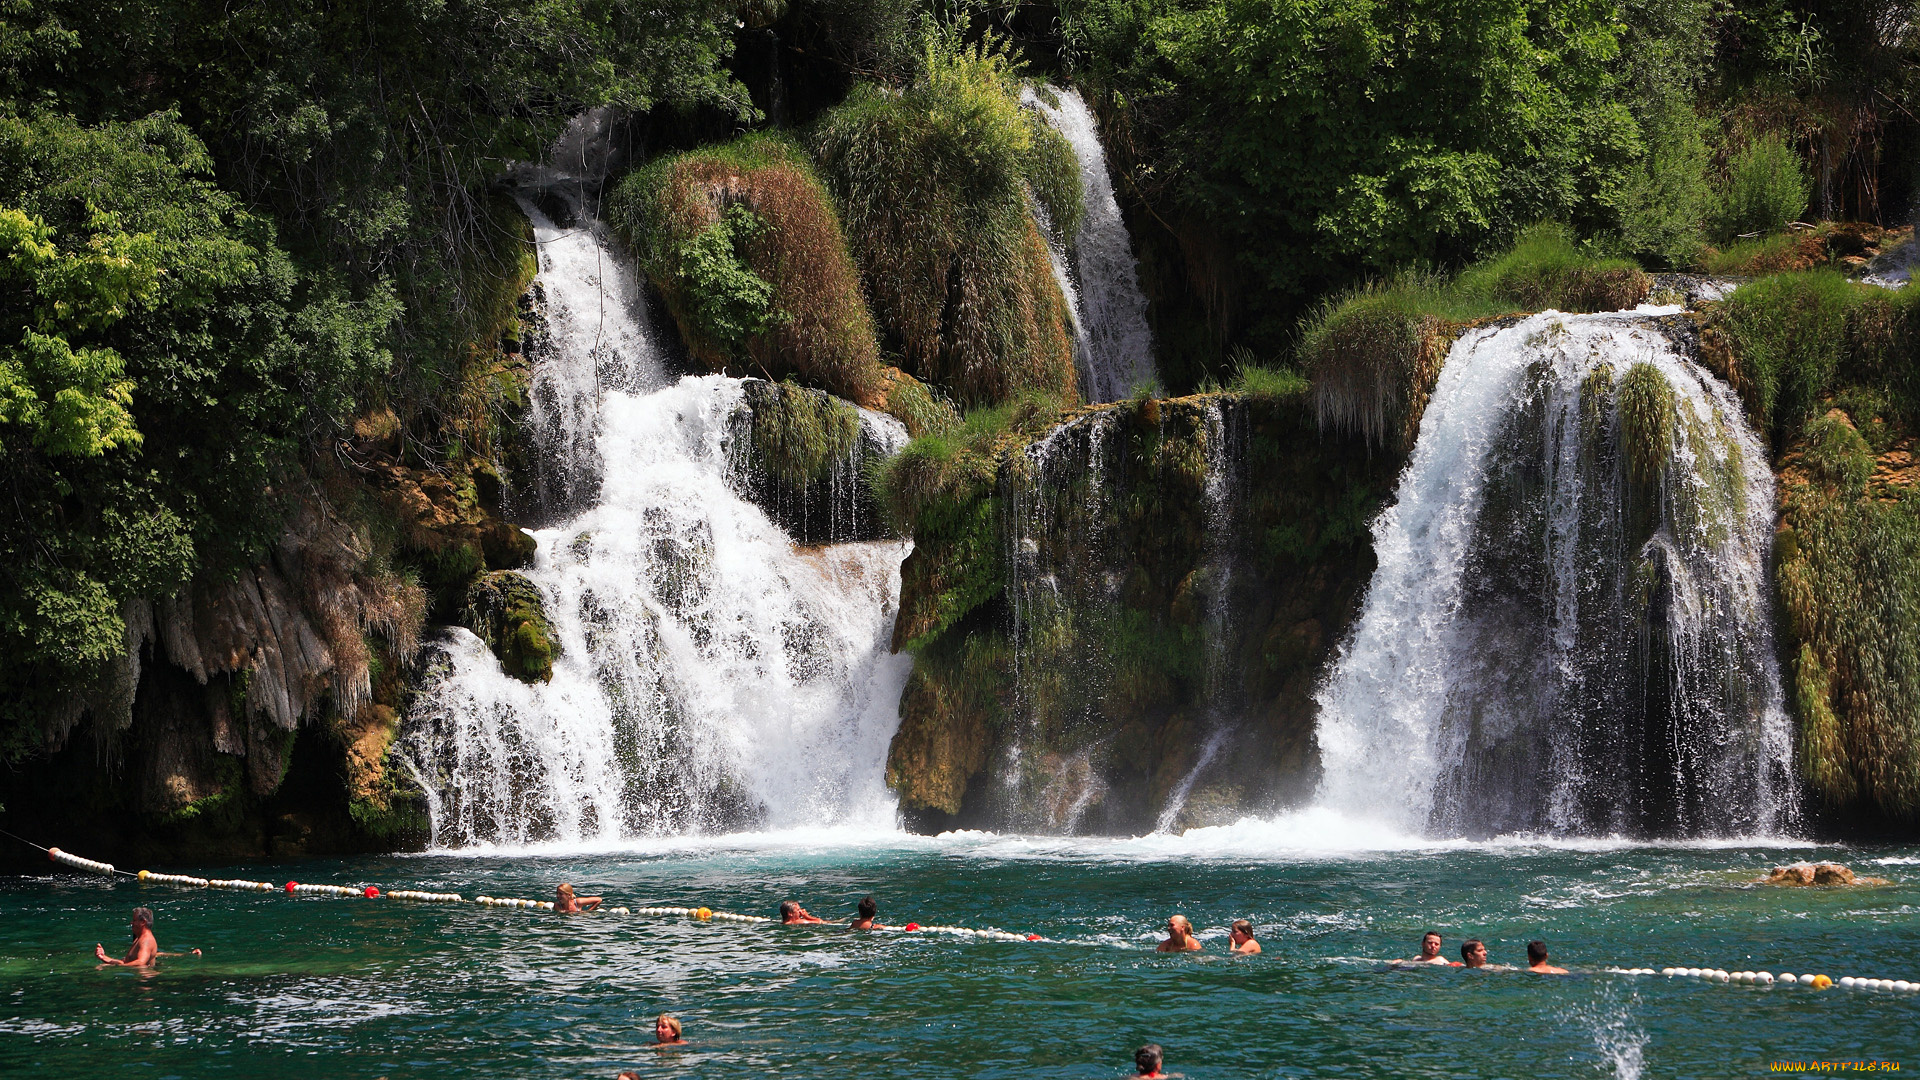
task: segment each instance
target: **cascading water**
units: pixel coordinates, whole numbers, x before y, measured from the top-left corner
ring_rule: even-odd
[[[1791,823],[1791,742],[1771,635],[1767,564],[1773,517],[1773,473],[1731,390],[1680,355],[1655,319],[1631,313],[1577,316],[1548,312],[1503,328],[1474,330],[1457,341],[1441,374],[1393,504],[1372,527],[1378,566],[1356,625],[1318,697],[1323,806],[1416,832],[1476,836],[1527,830],[1581,835],[1722,836],[1774,831]]]
[[[1081,335],[1085,369],[1081,394],[1090,402],[1121,401],[1139,387],[1156,385],[1156,376],[1144,297],[1139,285],[1137,267],[1115,195],[1094,117],[1082,98],[1075,90],[1048,88],[1044,94],[1031,88],[1023,91],[1023,102],[1035,109],[1071,144],[1080,168],[1084,209],[1083,221],[1071,243],[1079,290],[1066,292],[1077,310],[1076,328]]]
[[[884,758],[911,660],[887,649],[908,541],[878,541],[802,549],[739,493],[732,446],[745,396],[743,381],[717,376],[688,377],[666,386],[631,284],[598,226],[573,207],[571,229],[530,206],[541,257],[539,280],[549,305],[550,346],[536,361],[533,416],[561,510],[580,508],[560,525],[539,531],[536,564],[526,574],[539,588],[561,647],[549,685],[526,685],[508,677],[476,636],[457,630],[444,642],[404,727],[397,750],[426,793],[436,845],[584,840],[757,825],[894,824],[894,800],[883,784]],[[865,414],[868,440],[897,448],[905,432],[891,419]]]

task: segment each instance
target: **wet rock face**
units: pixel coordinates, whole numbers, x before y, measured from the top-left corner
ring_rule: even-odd
[[[500,660],[507,674],[528,683],[552,681],[552,660],[561,647],[547,616],[544,601],[537,587],[527,577],[512,571],[493,571],[474,580],[467,593],[464,624],[483,640]]]
[[[1318,780],[1312,689],[1373,567],[1365,524],[1389,489],[1397,461],[1353,437],[1321,435],[1308,401],[1214,395],[1098,408],[1002,453],[997,478],[947,515],[948,531],[921,535],[905,568],[896,644],[916,655],[888,765],[888,780],[916,828],[983,827],[1090,833],[1126,833],[1218,823],[1303,800]]]

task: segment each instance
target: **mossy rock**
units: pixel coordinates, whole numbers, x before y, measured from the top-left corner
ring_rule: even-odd
[[[465,625],[488,644],[510,676],[527,683],[552,681],[552,660],[562,649],[546,613],[543,599],[537,587],[523,575],[510,571],[494,571],[478,577],[468,589],[465,608]]]
[[[803,151],[774,135],[752,134],[730,143],[679,154],[651,164],[623,179],[610,200],[609,216],[635,250],[648,277],[661,292],[694,357],[712,370],[777,379],[790,376],[877,411],[887,409],[890,382],[882,363],[876,334],[838,213]]]
[[[967,406],[1005,402],[1025,390],[1040,390],[1064,400],[1076,397],[1073,341],[1068,308],[1052,271],[1046,241],[1032,206],[1052,198],[1051,218],[1058,223],[1078,219],[1077,184],[1065,184],[1058,138],[1032,111],[1020,107],[1018,80],[993,56],[936,57],[922,77],[903,91],[863,85],[820,122],[814,144],[820,167],[845,216],[852,249],[880,323],[886,348],[904,357],[903,367]]]

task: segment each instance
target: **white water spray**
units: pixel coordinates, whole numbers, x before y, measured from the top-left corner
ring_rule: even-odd
[[[1115,195],[1094,117],[1082,98],[1073,89],[1051,89],[1059,104],[1053,106],[1031,88],[1023,90],[1023,102],[1035,109],[1071,144],[1081,171],[1084,217],[1072,243],[1078,275],[1078,326],[1084,341],[1086,375],[1081,391],[1088,402],[1098,403],[1122,400],[1138,387],[1156,385],[1151,336],[1146,319],[1146,302],[1139,285],[1137,267]]]
[[[1773,489],[1767,457],[1730,390],[1676,353],[1664,332],[1634,313],[1572,317],[1549,311],[1505,328],[1474,330],[1456,342],[1439,379],[1395,501],[1372,526],[1378,566],[1353,632],[1320,694],[1321,805],[1414,832],[1731,835],[1780,829],[1790,814],[1791,742],[1771,635],[1766,558],[1772,530]],[[1651,365],[1672,389],[1670,440],[1657,483],[1629,482],[1618,377],[1638,362]]]
[[[740,379],[690,376],[666,387],[629,279],[591,221],[564,230],[537,209],[530,211],[541,252],[540,279],[550,307],[551,343],[535,370],[535,416],[569,504],[592,499],[564,524],[539,531],[536,564],[526,575],[539,587],[561,646],[550,684],[528,686],[508,677],[475,636],[453,631],[406,721],[398,751],[426,791],[437,846],[591,841],[747,826],[856,825],[893,828],[895,801],[883,784],[884,759],[911,660],[888,649],[907,541],[887,541],[800,549],[757,507],[739,497],[732,482],[730,444],[744,396]],[[863,414],[878,443],[896,446],[903,436],[891,419]]]

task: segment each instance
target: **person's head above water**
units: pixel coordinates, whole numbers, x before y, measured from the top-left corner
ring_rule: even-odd
[[[1253,926],[1249,920],[1243,919],[1234,921],[1231,925],[1231,933],[1243,936],[1250,939],[1254,937]]]
[[[1465,966],[1470,968],[1485,966],[1488,951],[1480,939],[1469,939],[1461,945],[1461,956]]]
[[[1527,948],[1528,962],[1533,965],[1544,963],[1549,957],[1548,949],[1544,942],[1539,940],[1529,941]]]
[[[150,908],[143,906],[133,908],[131,916],[131,925],[137,928],[151,929],[154,923],[154,914]]]
[[[797,902],[790,900],[786,900],[781,903],[779,907],[779,911],[783,920],[790,920],[800,914],[800,907]]]
[[[1158,1044],[1147,1044],[1136,1050],[1134,1057],[1138,1076],[1151,1077],[1160,1075],[1164,1060],[1163,1050]]]
[[[871,920],[877,916],[877,902],[871,894],[859,901],[857,908],[859,917],[863,920]]]
[[[1439,956],[1442,945],[1442,936],[1436,931],[1426,931],[1421,940],[1421,957],[1430,958]]]
[[[569,883],[562,883],[557,886],[556,891],[558,897],[562,899],[571,899],[574,895],[574,889]]]
[[[682,1037],[683,1025],[679,1019],[667,1014],[660,1014],[656,1019],[655,1033],[657,1043],[671,1043],[684,1041]]]

